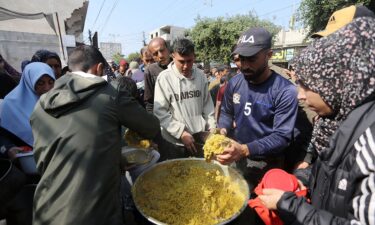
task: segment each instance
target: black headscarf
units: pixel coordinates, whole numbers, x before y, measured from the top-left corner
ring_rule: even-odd
[[[48,59],[53,58],[57,60],[61,67],[61,60],[57,53],[46,50],[37,50],[39,51],[35,52],[31,59],[31,62],[43,62],[45,63]]]
[[[375,18],[363,17],[354,20],[343,28],[328,36],[315,41],[310,46],[303,50],[300,56],[294,60],[296,74],[299,80],[309,89],[319,94],[322,98],[333,110],[334,114],[328,117],[320,117],[315,123],[311,142],[313,146],[319,153],[329,146],[329,139],[336,130],[342,121],[345,120],[350,112],[357,107],[367,101],[374,98],[375,82]]]

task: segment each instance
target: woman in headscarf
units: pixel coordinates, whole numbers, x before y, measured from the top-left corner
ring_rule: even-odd
[[[61,77],[62,75],[62,66],[60,57],[57,54],[57,53],[46,50],[37,50],[32,57],[31,62],[42,62],[48,64],[53,70],[55,74],[55,78],[57,79]]]
[[[309,107],[316,112],[320,117],[315,126],[312,140],[318,152],[318,159],[314,165],[313,171],[309,186],[311,193],[311,204],[307,203],[305,199],[297,196],[293,193],[274,189],[265,189],[259,197],[266,207],[273,210],[278,210],[280,216],[285,223],[302,224],[375,224],[375,91],[375,18],[355,18],[351,23],[332,34],[315,42],[304,50],[296,61],[296,73],[300,87],[298,98],[304,100]]]
[[[12,147],[17,146],[24,146],[33,147],[33,139],[31,127],[29,122],[30,116],[34,108],[34,107],[40,96],[48,91],[53,87],[55,79],[54,73],[51,68],[46,63],[35,62],[27,65],[24,70],[19,84],[7,95],[5,96],[2,107],[2,111],[0,117],[1,134],[2,138],[7,137],[13,140],[17,139],[16,143],[0,143],[3,150],[1,152],[3,154]]]

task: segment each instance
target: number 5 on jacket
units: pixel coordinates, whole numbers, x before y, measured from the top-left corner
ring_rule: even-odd
[[[251,107],[252,103],[248,102],[246,102],[244,110],[244,114],[245,116],[249,116],[251,113]]]

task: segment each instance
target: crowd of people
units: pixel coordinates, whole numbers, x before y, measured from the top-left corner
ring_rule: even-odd
[[[47,50],[39,50],[29,59],[21,63],[22,73],[18,72],[0,56],[0,164],[10,163],[23,176],[20,182],[6,180],[6,172],[0,183],[0,219],[5,219],[8,225],[29,224],[41,225],[64,224],[129,224],[134,223],[124,209],[124,195],[132,195],[123,187],[124,173],[127,168],[121,160],[124,128],[137,132],[142,137],[153,140],[157,152],[153,162],[171,159],[203,156],[202,150],[196,143],[195,135],[204,132],[218,132],[231,138],[231,143],[215,158],[219,163],[237,168],[247,182],[251,193],[249,198],[258,198],[265,209],[275,212],[283,224],[360,224],[375,225],[375,14],[363,6],[351,6],[334,12],[324,30],[313,35],[315,39],[291,61],[293,70],[277,71],[270,64],[273,36],[264,28],[252,27],[241,33],[230,54],[236,69],[221,64],[211,68],[196,64],[194,43],[187,38],[179,38],[170,45],[163,38],[156,37],[140,50],[141,59],[128,63],[124,58],[117,64],[106,60],[98,49],[92,46],[78,46],[69,55],[67,66],[63,68],[58,54]],[[275,168],[283,169],[298,178],[298,190],[309,190],[305,197],[285,190],[266,188],[260,193],[253,192],[266,172]],[[258,215],[250,205],[231,224],[268,224],[263,215]],[[28,174],[19,166],[18,154],[31,151],[36,163],[37,174]],[[136,224],[147,224],[146,220],[137,218]],[[140,216],[135,208],[131,208],[135,217]],[[138,168],[138,174],[146,168]]]

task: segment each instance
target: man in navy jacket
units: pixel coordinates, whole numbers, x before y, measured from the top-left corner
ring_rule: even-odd
[[[232,54],[238,54],[241,61],[241,73],[230,80],[226,90],[222,104],[219,125],[223,134],[233,135],[233,137],[236,141],[230,146],[226,148],[223,154],[217,156],[217,160],[223,164],[229,164],[236,162],[237,168],[241,171],[248,182],[252,191],[261,178],[268,169],[275,168],[283,168],[284,160],[284,149],[289,146],[292,139],[294,126],[296,119],[298,102],[296,88],[292,83],[275,72],[269,69],[268,62],[272,55],[271,44],[272,36],[268,31],[262,28],[253,28],[244,32],[240,37],[236,47]]]

